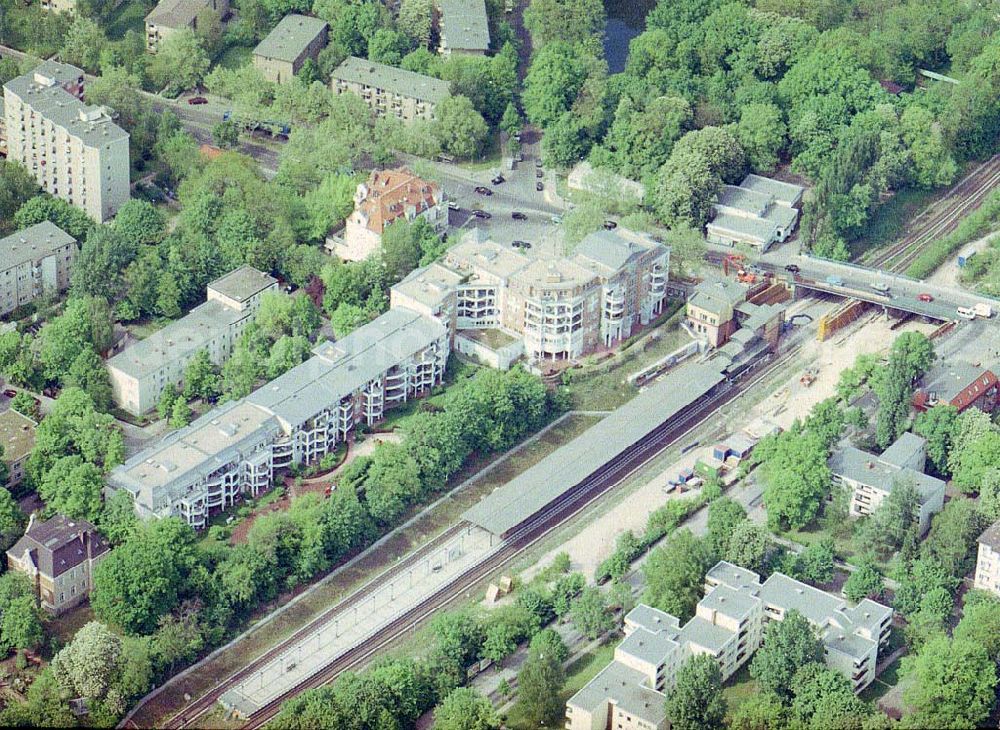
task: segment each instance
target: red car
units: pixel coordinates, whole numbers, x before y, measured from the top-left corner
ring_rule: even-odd
[[[924,302],[931,302],[935,299],[931,294],[927,293],[922,293],[917,296],[919,301]]]
[[[208,103],[208,100],[204,97],[193,97],[187,100],[188,105],[203,105]]]

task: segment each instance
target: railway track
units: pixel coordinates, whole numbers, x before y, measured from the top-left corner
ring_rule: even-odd
[[[918,257],[928,243],[953,231],[959,224],[962,218],[978,208],[989,194],[1000,182],[1000,154],[980,165],[954,185],[942,202],[948,201],[945,207],[919,224],[905,237],[895,244],[879,251],[867,258],[862,258],[861,263],[872,268],[884,267],[892,271],[901,272]]]
[[[466,594],[474,586],[532,547],[599,497],[612,491],[652,459],[710,417],[716,410],[751,388],[789,360],[797,350],[797,345],[778,356],[762,363],[719,392],[705,399],[681,416],[663,424],[644,440],[626,450],[616,459],[585,479],[523,525],[507,538],[502,548],[468,569],[423,602],[398,617],[363,644],[337,657],[321,671],[276,697],[250,716],[244,727],[250,729],[262,727],[279,712],[282,703],[304,691],[325,685],[345,671],[358,668],[377,653],[422,623],[435,613]],[[186,727],[206,711],[224,691],[214,690],[199,701],[204,708],[198,715],[188,715],[187,722],[171,727]],[[238,683],[254,672],[249,668],[227,680],[227,687]],[[271,652],[271,656],[280,655],[291,643],[287,641]],[[461,522],[456,528],[464,529]]]

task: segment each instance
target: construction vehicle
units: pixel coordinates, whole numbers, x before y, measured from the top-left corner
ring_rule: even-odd
[[[725,256],[722,261],[723,274],[728,277],[729,273],[730,267],[737,271],[745,269],[746,256],[742,254],[734,253]]]
[[[816,379],[816,374],[811,370],[807,369],[800,378],[800,384],[806,387],[810,387]]]

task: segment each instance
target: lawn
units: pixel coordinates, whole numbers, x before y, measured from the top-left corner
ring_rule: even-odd
[[[237,69],[250,63],[253,49],[253,45],[240,45],[234,44],[227,47],[215,58],[215,65],[230,69]]]
[[[902,657],[899,657],[891,664],[860,694],[860,698],[865,701],[871,702],[875,702],[880,699],[894,687],[899,683],[899,672],[901,665]]]
[[[134,30],[143,34],[145,27],[144,20],[150,8],[140,0],[125,0],[111,13],[105,26],[105,31],[110,40],[120,40],[128,30]]]
[[[749,675],[749,664],[744,664],[734,675],[727,680],[723,688],[722,694],[727,706],[727,720],[731,720],[734,713],[741,705],[759,693],[758,682]]]

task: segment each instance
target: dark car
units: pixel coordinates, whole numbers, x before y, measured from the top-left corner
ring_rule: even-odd
[[[529,242],[518,240],[513,240],[511,246],[517,248],[529,248],[532,246]]]
[[[540,158],[535,160],[535,167],[537,168],[541,168],[543,164],[542,160]]]
[[[544,176],[544,171],[541,169],[536,169],[536,173],[535,174],[536,178],[543,178]]]
[[[13,389],[6,389],[2,392],[6,397],[11,398],[15,397],[17,395],[17,391]]]
[[[543,183],[541,182],[536,182],[535,189],[536,187],[536,191],[543,191],[544,187]]]
[[[527,220],[527,216],[524,212],[514,211],[511,215],[512,219],[516,220],[520,220],[522,221]]]
[[[188,99],[187,102],[190,105],[203,105],[208,103],[208,100],[204,97],[197,96],[199,97],[193,97]]]
[[[480,219],[490,219],[492,215],[488,212],[480,210],[475,210],[471,212],[473,216]]]
[[[490,189],[482,186],[478,186],[473,190],[478,194],[486,196],[490,196],[494,193]]]
[[[602,227],[606,230],[614,230],[618,225],[616,221],[610,220],[605,220]]]
[[[501,175],[498,175],[493,178],[492,179],[491,181],[493,185],[498,185],[504,182],[505,182],[505,178]]]
[[[787,264],[784,268],[787,272],[791,273],[796,274],[800,272],[800,267],[795,264]]]

